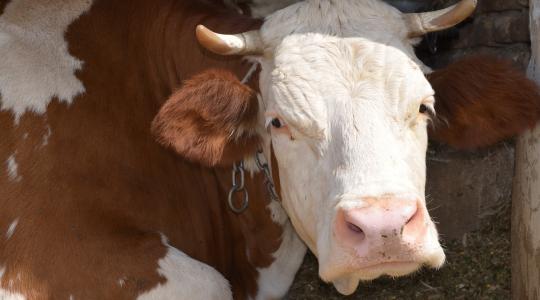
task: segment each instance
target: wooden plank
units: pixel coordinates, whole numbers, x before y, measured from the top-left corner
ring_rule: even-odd
[[[512,239],[512,298],[518,300],[531,299],[540,300],[540,124],[534,129],[527,132],[518,138],[516,149],[516,164],[513,194]],[[540,0],[530,0],[531,56],[528,72],[529,77],[540,84]]]

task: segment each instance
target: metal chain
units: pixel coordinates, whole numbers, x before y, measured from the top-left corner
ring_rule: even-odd
[[[246,210],[249,204],[249,195],[247,190],[244,185],[245,183],[245,175],[244,162],[243,160],[238,163],[234,163],[232,173],[232,186],[229,192],[228,197],[228,203],[231,210],[236,213],[239,214]],[[245,84],[252,78],[253,74],[257,71],[258,63],[254,62],[242,80],[241,83]],[[234,195],[238,193],[242,193],[243,199],[240,207],[236,207],[234,203]],[[257,159],[257,165],[259,165],[259,161],[258,156],[258,151],[256,155]],[[276,194],[270,193],[272,197]],[[239,178],[240,182],[239,184],[237,180]],[[268,190],[268,184],[267,187]]]
[[[248,192],[245,188],[244,183],[245,185],[245,176],[244,163],[245,162],[241,161],[237,164],[236,162],[233,166],[232,175],[232,187],[228,195],[228,203],[231,210],[237,214],[241,213],[246,210],[249,204],[249,196]],[[242,193],[243,198],[240,206],[236,207],[234,203],[234,195],[237,193]]]
[[[272,201],[279,201],[279,196],[275,188],[273,181],[272,175],[270,171],[268,163],[261,160],[261,157],[264,157],[262,150],[258,150],[255,156],[256,163],[259,169],[264,172],[265,179],[264,183]]]
[[[239,214],[246,210],[249,204],[249,195],[247,189],[245,189],[245,175],[244,162],[243,160],[238,163],[233,164],[232,175],[232,186],[228,195],[228,203],[231,210],[236,213]],[[262,151],[258,150],[255,155],[255,159],[257,166],[263,173],[265,178],[264,183],[267,191],[272,201],[280,201],[279,196],[275,188],[269,166],[265,159]],[[234,195],[238,193],[242,193],[243,198],[240,206],[238,208],[234,203]]]

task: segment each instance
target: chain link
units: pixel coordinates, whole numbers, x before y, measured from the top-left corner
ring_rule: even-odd
[[[249,195],[247,189],[245,189],[245,173],[244,162],[242,161],[233,165],[232,174],[232,186],[228,195],[228,203],[231,210],[236,213],[239,214],[246,210],[249,204]],[[274,185],[272,175],[268,164],[264,158],[263,152],[260,150],[255,153],[255,159],[257,166],[263,173],[265,178],[264,183],[267,191],[272,201],[280,201],[279,196]],[[241,193],[243,197],[241,205],[238,208],[234,203],[234,194]]]
[[[272,201],[279,201],[279,196],[275,188],[273,181],[272,175],[270,171],[268,163],[261,160],[261,157],[264,157],[263,153],[260,149],[255,155],[256,163],[259,169],[264,172],[265,179],[264,183]]]
[[[245,162],[241,161],[237,164],[236,162],[233,166],[232,175],[232,187],[228,195],[228,203],[231,210],[237,214],[241,213],[246,210],[249,204],[249,196],[248,192],[245,188],[245,176],[244,163]],[[242,197],[243,196],[241,205],[239,207],[235,206],[234,201],[234,195],[238,193],[242,193]]]

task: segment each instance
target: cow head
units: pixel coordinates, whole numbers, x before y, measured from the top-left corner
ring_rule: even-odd
[[[256,93],[226,71],[208,71],[188,81],[167,102],[154,122],[154,129],[165,144],[171,145],[183,156],[209,165],[228,164],[254,152],[256,147],[272,145],[279,170],[283,205],[299,235],[318,258],[320,278],[334,284],[342,294],[351,294],[361,280],[370,280],[382,275],[399,276],[411,273],[424,265],[439,268],[446,258],[439,243],[437,231],[427,211],[424,192],[426,175],[425,156],[428,140],[428,122],[435,117],[435,91],[425,75],[431,71],[414,56],[413,47],[423,33],[450,27],[466,18],[474,9],[476,0],[465,0],[445,10],[420,14],[404,14],[379,0],[310,0],[292,5],[269,16],[260,30],[233,35],[217,34],[200,25],[197,29],[197,36],[202,45],[213,52],[225,55],[251,55],[261,64],[259,103]],[[482,92],[492,89],[492,79],[504,76],[513,69],[505,65],[492,75],[473,80],[473,76],[483,73],[482,69],[471,68],[467,74],[457,74],[466,79],[447,89],[471,102],[486,106],[489,101],[481,98]],[[514,80],[537,98],[536,88],[519,75],[511,74],[517,76]],[[451,79],[444,73],[431,75],[437,80],[437,89],[443,90]],[[504,114],[499,118],[491,121],[500,124],[514,122],[504,119]],[[450,123],[456,116],[436,116]],[[447,106],[452,106],[453,95],[447,96]],[[460,89],[473,89],[474,93],[461,93]]]

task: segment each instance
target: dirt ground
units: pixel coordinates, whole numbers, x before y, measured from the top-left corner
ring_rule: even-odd
[[[481,230],[468,234],[461,240],[442,242],[447,256],[447,262],[444,267],[439,270],[423,270],[409,277],[393,279],[389,278],[383,278],[367,283],[361,283],[357,291],[354,295],[347,297],[342,296],[335,291],[334,287],[323,282],[317,277],[317,262],[314,256],[310,254],[306,257],[303,266],[297,275],[296,280],[286,299],[400,299],[510,299],[511,276],[510,265],[510,203],[504,205],[498,213],[484,220]]]

